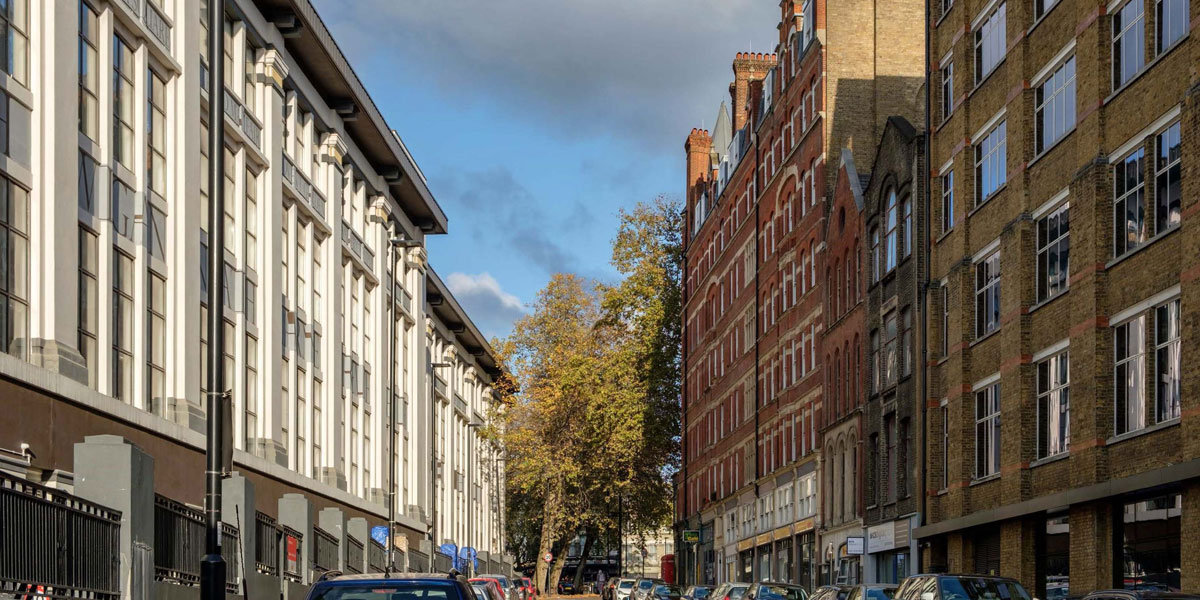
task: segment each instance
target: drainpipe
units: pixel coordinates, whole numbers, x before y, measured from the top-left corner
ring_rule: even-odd
[[[930,137],[932,129],[930,81],[931,73],[931,39],[927,28],[931,6],[930,0],[925,0],[925,13],[926,17],[924,66],[925,70],[925,130],[922,137],[924,161],[923,168],[916,174],[918,182],[924,181],[924,214],[922,220],[926,225],[922,241],[923,251],[917,262],[919,288],[923,291],[924,301],[920,316],[921,358],[917,389],[917,406],[921,421],[919,451],[919,470],[918,520],[920,524],[925,524],[927,507],[927,472],[926,468],[928,431],[926,402],[928,373],[927,325],[930,302],[928,294],[929,288],[929,255],[931,247],[930,238],[931,174],[931,150]],[[915,547],[917,556],[913,557],[913,564],[918,567],[914,573],[925,572],[920,549],[921,545],[918,541]]]

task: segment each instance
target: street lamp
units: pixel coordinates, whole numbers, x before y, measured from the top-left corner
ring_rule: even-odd
[[[396,473],[396,439],[397,435],[396,418],[396,402],[398,395],[396,389],[396,305],[398,300],[396,290],[398,275],[396,260],[397,250],[422,246],[422,242],[394,233],[398,227],[395,221],[389,218],[385,206],[377,205],[369,218],[371,222],[379,224],[388,224],[388,260],[391,273],[389,313],[391,317],[390,329],[389,356],[392,363],[389,367],[389,419],[388,423],[389,439],[388,445],[389,459],[388,482],[388,529],[386,562],[388,571],[395,567],[395,515],[397,478]]]
[[[430,443],[431,461],[431,476],[430,481],[431,491],[430,500],[431,504],[430,508],[432,520],[430,530],[431,551],[430,562],[430,571],[434,570],[432,565],[433,557],[438,552],[437,533],[438,520],[437,499],[437,476],[438,472],[437,449],[437,404],[434,369],[451,367],[453,363],[445,362],[429,362],[430,387],[431,438]]]

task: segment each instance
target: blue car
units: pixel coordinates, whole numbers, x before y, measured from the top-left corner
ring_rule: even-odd
[[[477,600],[475,593],[464,578],[457,574],[397,574],[386,576],[379,574],[341,575],[335,571],[324,574],[312,587],[305,600]]]

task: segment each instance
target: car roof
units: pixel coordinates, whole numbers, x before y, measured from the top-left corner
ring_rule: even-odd
[[[975,574],[936,573],[935,573],[927,573],[911,576],[915,577],[956,578],[982,579],[995,580],[999,580],[1020,583],[1014,578],[1003,576],[999,576]]]
[[[445,573],[427,573],[407,572],[405,573],[393,573],[341,574],[316,582],[319,583],[332,583],[362,581],[385,581],[398,580],[405,581],[426,580],[442,582],[456,582],[457,575],[452,575]]]
[[[796,587],[798,588],[803,587],[797,584],[793,584],[784,582],[768,581],[763,581],[759,582],[756,582],[760,585],[778,586],[791,587]]]
[[[1199,597],[1194,594],[1174,592],[1168,592],[1153,590],[1135,590],[1114,589],[1110,590],[1099,590],[1089,593],[1086,597],[1113,595],[1122,595],[1134,598],[1151,599],[1173,600],[1193,599]]]

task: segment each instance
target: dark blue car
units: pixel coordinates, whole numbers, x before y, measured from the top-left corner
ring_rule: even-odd
[[[477,600],[466,579],[458,575],[436,574],[397,574],[389,576],[378,574],[350,575],[335,575],[331,573],[312,585],[306,600]]]

